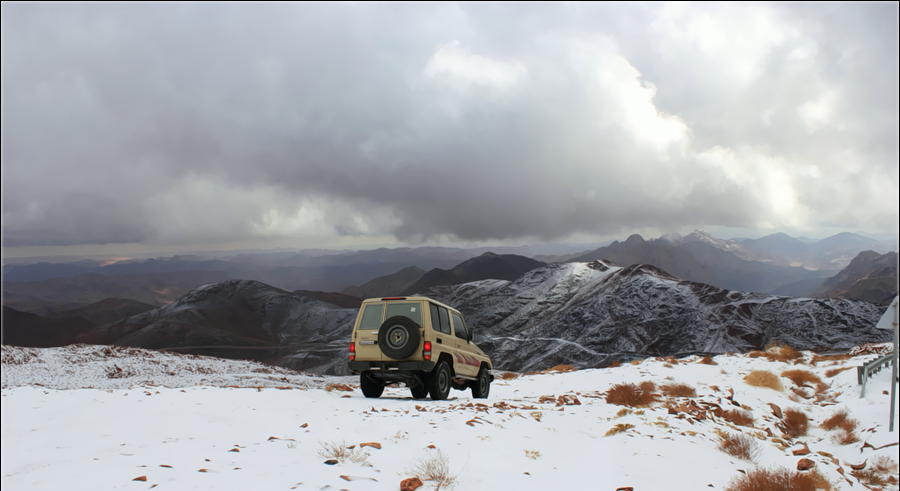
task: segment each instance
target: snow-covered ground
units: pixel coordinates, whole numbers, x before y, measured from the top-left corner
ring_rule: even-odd
[[[743,355],[715,356],[715,365],[703,364],[698,357],[679,360],[650,359],[616,368],[535,374],[494,382],[488,400],[471,399],[471,392],[452,391],[450,401],[413,400],[406,388],[388,388],[380,399],[364,399],[353,377],[313,377],[253,363],[122,348],[77,346],[47,349],[3,348],[2,383],[2,484],[5,489],[329,489],[366,490],[399,489],[400,480],[419,474],[416,468],[444,457],[457,490],[615,489],[631,485],[636,491],[722,489],[749,469],[782,467],[795,470],[801,457],[814,461],[816,470],[842,490],[863,490],[853,468],[882,455],[897,461],[899,429],[888,433],[890,368],[881,371],[869,380],[866,397],[861,399],[855,367],[878,356],[874,353],[811,363],[811,352],[796,364]],[[795,394],[795,384],[781,375],[784,391],[750,386],[742,379],[753,370],[766,370],[778,375],[792,369],[806,370],[820,377],[828,389],[803,388],[808,400]],[[614,384],[654,382],[661,400],[644,409],[631,409],[605,402],[605,394]],[[844,445],[836,442],[839,431],[822,429],[817,425],[842,407],[859,423],[854,431],[860,441]],[[808,434],[790,440],[783,433],[771,402],[780,410],[799,409],[810,418]],[[756,447],[752,461],[739,459],[717,449],[721,435],[750,435]],[[716,409],[738,409],[738,403],[755,417],[753,426],[737,426],[716,415]],[[697,396],[686,398],[663,397],[661,385],[678,383],[694,387]],[[346,454],[334,465],[325,464],[330,446],[343,448]],[[811,451],[803,457],[792,452],[805,446]],[[435,481],[425,481],[426,489],[437,487]],[[624,431],[606,436],[616,426]]]

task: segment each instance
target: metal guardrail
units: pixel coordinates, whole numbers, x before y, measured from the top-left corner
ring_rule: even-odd
[[[860,398],[864,398],[866,391],[866,385],[868,378],[877,373],[887,365],[893,365],[895,357],[894,353],[890,353],[857,368],[858,384],[862,385],[861,390]]]

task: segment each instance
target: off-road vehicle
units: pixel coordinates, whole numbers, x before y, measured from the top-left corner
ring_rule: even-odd
[[[460,312],[425,296],[369,298],[363,301],[353,328],[351,340],[349,369],[360,374],[360,385],[364,396],[372,398],[380,397],[386,384],[403,381],[410,390],[414,398],[421,399],[430,395],[433,400],[447,399],[451,387],[460,390],[471,388],[474,398],[487,398],[493,378],[491,360],[472,341],[473,337],[471,329],[467,327]]]

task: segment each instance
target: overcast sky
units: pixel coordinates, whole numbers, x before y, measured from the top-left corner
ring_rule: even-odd
[[[841,230],[898,233],[898,167],[898,3],[797,4],[329,4],[2,3],[2,243],[5,256],[44,252],[215,247],[349,247],[376,244],[456,244],[578,241],[705,229],[723,238],[784,232],[821,238]]]

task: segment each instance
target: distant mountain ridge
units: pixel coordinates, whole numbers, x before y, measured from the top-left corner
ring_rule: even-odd
[[[843,298],[866,301],[879,305],[886,305],[898,295],[898,255],[895,251],[883,255],[873,251],[864,251],[854,258],[848,266],[836,275],[823,282],[811,295],[815,297]]]
[[[679,279],[652,265],[618,266],[605,260],[588,263],[551,264],[534,268],[512,280],[488,279],[452,285],[435,286],[420,292],[460,309],[474,332],[476,342],[491,355],[497,368],[509,370],[537,370],[564,363],[580,367],[604,366],[614,359],[755,350],[776,339],[799,349],[841,350],[867,342],[884,342],[889,333],[873,328],[882,311],[871,303],[846,300],[799,299],[733,291]],[[169,304],[99,327],[86,322],[73,329],[32,317],[35,326],[59,343],[113,344],[234,358],[247,358],[311,372],[336,374],[345,371],[348,338],[358,310],[326,303],[298,292],[288,292],[253,280],[229,280],[199,287]],[[506,263],[509,259],[486,254],[481,261]]]
[[[545,265],[545,263],[521,256],[509,254],[502,255],[486,252],[480,256],[465,261],[457,265],[450,270],[434,269],[426,273],[408,288],[401,293],[405,296],[421,292],[433,286],[461,284],[484,279],[514,279],[531,270]]]

